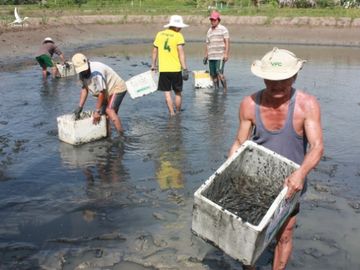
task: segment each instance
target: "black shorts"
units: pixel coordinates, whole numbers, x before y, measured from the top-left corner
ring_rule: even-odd
[[[290,215],[290,217],[293,217],[297,215],[300,211],[300,203],[298,203],[296,204],[294,209]]]
[[[173,90],[176,92],[181,92],[183,84],[182,75],[181,71],[177,72],[160,72],[158,86],[158,90],[163,91],[169,91]]]

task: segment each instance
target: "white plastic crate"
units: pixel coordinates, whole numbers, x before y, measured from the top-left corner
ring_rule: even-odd
[[[152,93],[156,91],[158,87],[158,73],[153,71],[149,71],[142,73],[135,76],[126,81],[127,90],[130,95],[131,98],[133,99],[147,95]]]
[[[59,63],[56,64],[56,66],[61,77],[67,77],[76,75],[75,69],[73,63],[71,62],[67,62],[69,65],[69,67],[65,67],[67,66]]]
[[[195,88],[209,88],[213,87],[213,82],[211,79],[210,75],[207,71],[203,70],[199,70],[201,71],[193,71],[194,79],[194,84]]]
[[[209,242],[222,249],[225,253],[247,265],[253,265],[274,237],[293,210],[299,200],[300,191],[290,200],[285,200],[287,188],[283,188],[284,179],[300,166],[264,147],[258,145],[250,141],[246,141],[237,151],[234,155],[227,160],[194,194],[194,201],[192,223],[192,231],[197,235]],[[275,193],[276,198],[269,207],[266,213],[258,224],[251,224],[238,215],[221,206],[209,198],[223,188],[229,187],[229,181],[239,176],[241,174],[241,179],[245,179],[253,185],[260,191],[272,185],[279,191]],[[237,186],[241,189],[244,183],[239,182]]]
[[[58,135],[60,140],[73,145],[77,145],[97,140],[103,138],[107,136],[107,129],[106,118],[103,114],[99,123],[95,125],[93,123],[93,119],[92,115],[94,112],[88,111],[86,112],[82,112],[79,120],[75,120],[74,114],[68,114],[57,117],[58,129]]]

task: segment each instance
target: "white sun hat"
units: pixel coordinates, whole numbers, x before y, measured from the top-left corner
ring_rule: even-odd
[[[265,56],[260,60],[256,60],[252,63],[251,70],[253,74],[261,78],[275,81],[287,79],[293,76],[298,73],[298,72],[306,61],[296,57],[294,53],[284,49],[279,49],[275,47],[273,50],[265,54]]]
[[[46,37],[43,41],[43,43],[48,42],[54,42],[52,38],[50,37]]]
[[[182,28],[187,27],[190,25],[184,24],[182,16],[178,15],[172,15],[170,18],[169,23],[165,25],[164,24],[164,28],[173,27]]]
[[[80,53],[76,53],[72,58],[72,62],[74,66],[76,73],[79,73],[88,69],[89,68],[88,61],[88,60],[85,55],[84,55]]]

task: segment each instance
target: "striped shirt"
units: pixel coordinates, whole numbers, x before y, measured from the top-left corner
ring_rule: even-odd
[[[224,26],[220,24],[214,29],[212,27],[208,30],[206,38],[207,47],[208,51],[208,59],[211,60],[222,60],[224,56],[225,50],[225,44],[224,39],[228,39],[229,38],[229,34],[228,29]]]

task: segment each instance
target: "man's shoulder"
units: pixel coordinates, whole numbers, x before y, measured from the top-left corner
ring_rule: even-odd
[[[314,107],[320,107],[320,105],[317,98],[313,95],[303,90],[297,90],[296,103],[298,105],[304,110],[306,111],[309,110],[311,111]]]
[[[155,39],[160,38],[158,37],[162,36],[162,34],[167,30],[160,30],[162,31],[158,31],[155,37]]]
[[[297,95],[296,99],[301,102],[306,102],[310,100],[317,100],[317,98],[313,95],[305,91],[306,90],[297,89],[296,91]]]
[[[248,95],[244,97],[243,98],[241,102],[242,104],[247,106],[251,106],[255,105],[256,97],[259,92],[261,92],[262,91],[258,91],[258,92],[256,92],[250,95]]]
[[[166,32],[168,29],[164,29],[159,31],[158,30],[157,35],[159,35]]]
[[[174,30],[174,36],[178,38],[183,38],[184,37],[182,33],[180,32],[175,32]]]
[[[92,75],[93,76],[99,75],[103,75],[105,71],[105,70],[109,68],[108,66],[100,62],[96,62],[90,61],[90,67]]]
[[[90,61],[90,65],[91,69],[97,69],[102,68],[106,65],[100,62],[94,61]]]
[[[223,31],[229,32],[228,31],[227,27],[223,26],[225,25],[219,24],[218,26],[219,30],[220,29]]]

